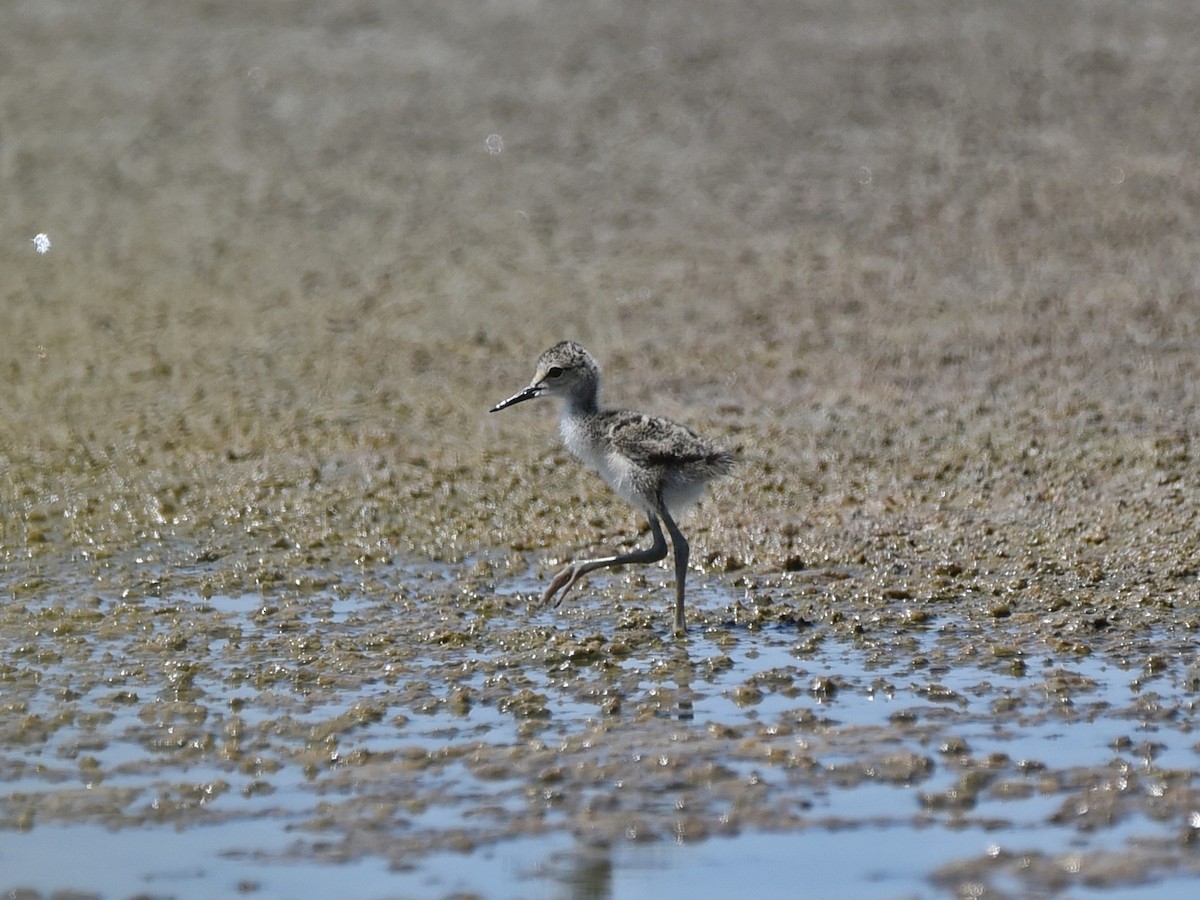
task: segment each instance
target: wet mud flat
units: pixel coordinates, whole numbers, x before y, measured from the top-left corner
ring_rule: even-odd
[[[695,591],[693,635],[681,643],[670,637],[662,576],[604,580],[561,614],[538,608],[529,578],[498,584],[477,566],[468,579],[456,568],[379,570],[373,578],[319,591],[278,588],[238,597],[17,597],[0,619],[7,643],[2,814],[7,872],[44,857],[39,839],[68,840],[85,859],[90,844],[135,846],[157,832],[204,835],[198,849],[177,847],[118,870],[26,874],[5,888],[199,896],[213,891],[284,895],[298,865],[313,885],[352,864],[356,890],[371,895],[637,895],[654,871],[707,890],[735,863],[703,863],[702,846],[753,856],[769,896],[792,892],[798,858],[814,895],[917,896],[983,890],[1000,897],[1176,885],[1182,897],[1196,871],[1195,700],[1199,675],[1190,634],[1154,626],[1102,640],[1089,652],[1051,649],[1020,616],[980,625],[945,600],[908,598],[869,618],[832,615],[874,579],[842,570],[761,579],[718,579]],[[487,863],[505,853],[499,872]]]
[[[1195,893],[1197,635],[1200,618],[1197,486],[1200,176],[1193,164],[1197,41],[1192,3],[1090,3],[1085,11],[1029,2],[786,3],[608,4],[583,11],[532,3],[405,5],[362,2],[194,5],[13,2],[1,33],[0,238],[0,889],[172,895],[332,893],[628,896],[695,877],[697,895],[743,873],[747,859],[791,897],[800,860],[813,895],[992,896]],[[636,518],[557,448],[550,409],[488,417],[544,348],[565,337],[584,342],[604,366],[607,400],[684,420],[737,452],[739,467],[682,526],[693,544],[688,641],[668,638],[668,570],[656,567],[588,580],[557,614],[534,601],[567,556],[633,545]]]

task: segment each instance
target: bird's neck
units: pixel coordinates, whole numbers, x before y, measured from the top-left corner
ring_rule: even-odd
[[[567,397],[564,402],[563,413],[563,418],[579,418],[597,414],[599,410],[598,389],[591,389],[582,391]]]

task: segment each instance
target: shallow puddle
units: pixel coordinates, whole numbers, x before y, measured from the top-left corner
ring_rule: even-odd
[[[519,591],[504,595],[436,573],[395,570],[393,586],[231,597],[18,599],[2,613],[11,649],[4,667],[2,888],[189,897],[225,893],[354,895],[651,896],[662,891],[724,895],[751,863],[764,896],[927,896],[964,894],[982,885],[998,896],[1071,890],[1072,894],[1152,883],[1167,896],[1200,866],[1192,847],[1200,828],[1200,800],[1195,793],[1194,672],[1184,639],[1152,634],[1156,662],[1133,664],[1119,652],[1062,659],[1043,654],[981,654],[968,623],[955,617],[923,618],[918,626],[855,635],[785,616],[750,627],[739,624],[739,602],[718,585],[695,589],[698,624],[684,645],[666,637],[664,615],[622,580],[598,581],[560,613],[540,608]]]

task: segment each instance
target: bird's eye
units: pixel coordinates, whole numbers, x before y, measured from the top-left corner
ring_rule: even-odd
[[[563,373],[563,368],[555,366],[548,369],[545,376],[552,379],[560,377]]]

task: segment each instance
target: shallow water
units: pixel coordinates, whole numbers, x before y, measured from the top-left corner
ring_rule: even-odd
[[[586,590],[560,613],[524,603],[519,579],[507,596],[462,590],[443,570],[421,573],[396,567],[389,591],[103,600],[97,597],[24,599],[6,608],[3,625],[18,647],[4,674],[10,726],[0,761],[6,829],[0,833],[1,888],[204,896],[220,893],[349,896],[650,896],[665,890],[725,895],[751,862],[767,896],[935,896],[979,882],[1001,896],[1069,887],[1073,894],[1152,882],[1168,896],[1189,892],[1195,815],[1194,677],[1183,645],[1157,634],[1155,672],[1113,654],[1061,659],[1047,653],[1000,659],[978,655],[965,622],[948,615],[892,635],[847,637],[818,625],[738,626],[736,594],[718,584],[698,585],[693,601],[710,621],[680,646],[639,626],[640,600],[602,601]],[[576,630],[599,620],[612,637]],[[512,603],[508,617],[497,617],[487,603]]]

